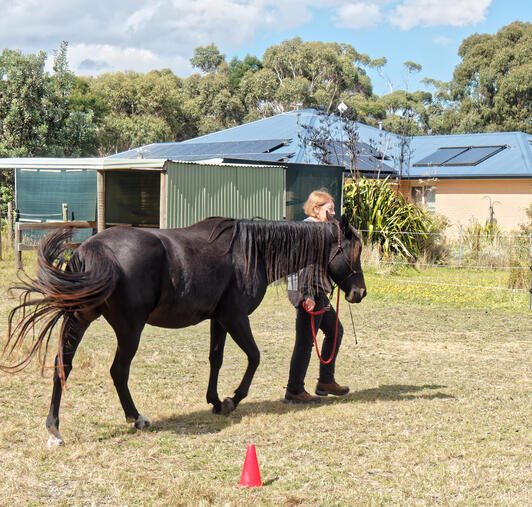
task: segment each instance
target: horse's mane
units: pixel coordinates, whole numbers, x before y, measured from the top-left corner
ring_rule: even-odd
[[[305,284],[326,284],[326,275],[330,249],[333,241],[337,242],[337,225],[332,223],[299,222],[285,221],[221,219],[215,222],[211,234],[210,241],[214,241],[227,230],[232,234],[228,250],[233,249],[233,253],[241,253],[244,263],[244,273],[247,279],[251,279],[257,267],[257,263],[260,255],[264,263],[268,283],[298,272],[302,267],[309,267],[304,272]]]

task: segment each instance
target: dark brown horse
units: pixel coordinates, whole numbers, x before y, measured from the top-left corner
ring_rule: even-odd
[[[39,245],[37,277],[23,282],[20,305],[9,314],[8,338],[4,350],[4,357],[10,357],[28,335],[34,337],[30,352],[21,362],[1,366],[4,371],[16,371],[25,367],[36,354],[46,363],[46,353],[54,326],[62,320],[55,366],[51,404],[46,423],[49,434],[49,445],[63,443],[59,428],[59,411],[62,392],[77,348],[90,323],[101,315],[107,320],[115,332],[118,344],[111,373],[126,419],[139,428],[149,426],[149,420],[137,411],[128,387],[130,365],[139,345],[141,333],[146,323],[165,328],[180,328],[196,324],[206,319],[211,320],[210,369],[207,398],[216,413],[229,414],[247,394],[259,361],[260,354],[252,334],[248,317],[260,304],[269,283],[306,267],[310,283],[332,279],[344,291],[347,302],[359,302],[367,294],[360,262],[361,240],[343,216],[340,222],[317,223],[209,218],[187,228],[162,230],[124,227],[110,228],[88,239],[68,257],[71,231],[58,231],[44,238]],[[228,332],[248,357],[248,366],[234,396],[221,401],[217,391],[218,375],[222,364],[225,341]]]

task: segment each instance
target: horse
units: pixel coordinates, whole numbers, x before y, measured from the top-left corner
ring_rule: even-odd
[[[49,447],[65,443],[59,429],[59,412],[62,393],[78,346],[91,322],[102,315],[116,333],[117,348],[110,372],[127,421],[139,429],[150,426],[150,420],[138,412],[128,387],[130,365],[136,353],[145,324],[172,329],[187,327],[210,318],[210,372],[206,397],[214,413],[230,414],[247,395],[261,357],[250,327],[249,316],[262,301],[268,284],[297,272],[305,272],[309,283],[328,284],[330,279],[343,291],[348,302],[358,304],[367,293],[360,261],[361,239],[343,215],[340,220],[322,223],[235,219],[219,217],[210,217],[188,227],[177,229],[145,229],[121,226],[106,229],[86,240],[73,251],[70,245],[72,229],[57,230],[41,239],[38,248],[36,278],[23,273],[19,278],[20,301],[8,315],[8,334],[2,355],[12,360],[0,367],[5,371],[20,371],[37,355],[44,371],[49,344],[54,327],[61,321],[54,367],[52,396],[46,423]],[[233,396],[220,400],[217,387],[227,332],[247,356],[247,368]],[[12,356],[29,334],[33,340],[28,353],[14,364]]]

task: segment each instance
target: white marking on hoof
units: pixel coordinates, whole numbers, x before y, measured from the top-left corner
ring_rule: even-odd
[[[234,402],[232,398],[227,397],[223,400],[221,411],[223,415],[228,416],[231,412],[235,410],[235,406]]]
[[[148,418],[147,418],[141,414],[139,414],[139,415],[135,422],[135,426],[137,429],[141,429],[149,427],[151,424]]]
[[[64,445],[64,441],[58,429],[54,426],[53,426],[48,429],[49,433],[49,437],[47,442],[47,446],[48,448],[52,448],[56,447],[60,445]]]

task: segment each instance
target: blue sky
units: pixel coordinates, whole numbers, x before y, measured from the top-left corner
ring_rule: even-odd
[[[451,80],[454,67],[460,62],[457,51],[462,40],[473,33],[493,33],[515,20],[532,21],[532,0],[378,0],[372,1],[324,0],[315,8],[315,0],[129,0],[48,0],[44,9],[40,0],[0,0],[0,21],[1,47],[31,52],[43,50],[52,56],[62,40],[69,41],[69,60],[72,70],[80,76],[127,70],[146,72],[153,69],[170,68],[179,76],[186,77],[193,71],[189,62],[195,47],[215,43],[227,57],[253,55],[261,58],[268,47],[296,36],[306,40],[332,41],[352,44],[356,50],[373,58],[384,56],[389,60],[384,70],[394,89],[406,88],[402,63],[408,60],[423,65],[419,78],[429,77],[445,81]],[[373,71],[369,71],[376,94],[389,93],[389,85]],[[409,88],[413,90],[423,87],[414,81]]]

